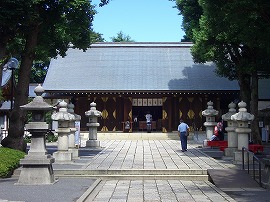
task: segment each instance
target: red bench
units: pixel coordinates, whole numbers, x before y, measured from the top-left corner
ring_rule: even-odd
[[[224,151],[228,146],[228,141],[208,141],[207,144],[208,146],[213,147],[219,147],[220,151]]]
[[[208,146],[215,147],[228,147],[228,141],[208,141],[207,144]]]
[[[225,151],[225,149],[229,146],[221,146],[219,147],[220,151]]]
[[[249,150],[253,152],[254,153],[263,152],[264,150],[263,146],[258,144],[250,144],[249,146]]]

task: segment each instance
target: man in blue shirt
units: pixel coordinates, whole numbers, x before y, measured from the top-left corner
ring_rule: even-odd
[[[183,152],[187,151],[187,137],[189,133],[189,127],[181,118],[180,123],[178,127],[178,134],[180,138],[181,143],[182,151]]]

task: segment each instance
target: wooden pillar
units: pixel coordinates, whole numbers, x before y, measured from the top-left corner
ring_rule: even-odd
[[[130,122],[134,121],[132,119],[132,97],[124,97],[124,116],[123,114],[124,119],[123,122],[130,121]],[[126,132],[132,132],[132,127],[130,127],[130,129]]]
[[[172,130],[172,98],[170,97],[163,97],[163,105],[162,122],[163,126],[162,127],[162,132],[171,132]]]

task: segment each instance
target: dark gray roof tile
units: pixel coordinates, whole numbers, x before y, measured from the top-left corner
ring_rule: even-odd
[[[98,43],[92,45],[86,52],[76,49],[70,48],[67,52],[67,56],[64,58],[59,57],[52,60],[43,86],[46,91],[59,91],[63,90],[78,91],[148,91],[167,91],[196,90],[200,91],[209,90],[240,90],[236,81],[230,81],[225,78],[217,77],[214,72],[215,67],[212,63],[202,64],[194,64],[190,51],[191,44],[183,43]]]

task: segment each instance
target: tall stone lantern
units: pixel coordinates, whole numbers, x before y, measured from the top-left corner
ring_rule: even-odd
[[[211,101],[207,102],[208,107],[207,108],[207,109],[202,112],[202,115],[206,117],[206,123],[205,121],[204,125],[206,128],[206,134],[208,141],[213,136],[214,132],[214,127],[215,127],[217,123],[215,121],[215,116],[219,115],[218,114],[218,111],[213,108],[213,103],[214,102]]]
[[[231,120],[231,116],[235,114],[236,112],[236,108],[235,110],[236,104],[232,102],[227,106],[229,107],[229,111],[226,114],[222,115],[222,119],[227,122],[227,126],[225,129],[228,133],[228,148],[225,149],[225,156],[233,156],[235,151],[237,150],[238,144],[238,137],[236,131],[235,133],[236,126],[237,128],[237,124],[235,121]]]
[[[27,156],[23,159],[21,159],[20,164],[22,165],[22,169],[19,177],[18,184],[29,185],[47,184],[51,184],[55,182],[52,164],[55,160],[47,152],[45,144],[45,135],[49,128],[48,124],[45,121],[45,112],[52,110],[53,107],[45,102],[41,96],[44,91],[43,87],[39,84],[34,91],[37,96],[33,100],[33,101],[25,105],[19,107],[23,110],[28,111],[32,113],[32,121],[25,125],[26,129],[32,134],[30,148]]]
[[[60,162],[72,161],[72,154],[69,150],[68,152],[69,141],[68,137],[70,133],[70,127],[69,122],[75,120],[75,116],[72,114],[68,113],[67,108],[67,104],[65,101],[61,101],[59,104],[59,112],[54,113],[52,116],[52,120],[57,121],[58,121],[58,128],[55,130],[58,134],[58,151],[53,154],[55,161]]]
[[[231,116],[231,120],[237,122],[237,127],[235,130],[235,131],[238,135],[238,150],[242,150],[242,147],[244,147],[248,148],[249,142],[249,134],[251,131],[251,130],[248,125],[249,122],[253,120],[254,120],[254,115],[251,114],[247,112],[246,105],[246,103],[242,101],[239,104],[238,102],[239,112]]]
[[[249,142],[249,134],[251,131],[251,130],[248,125],[250,121],[254,120],[254,115],[251,114],[247,112],[246,105],[246,103],[242,101],[239,104],[238,102],[239,112],[231,116],[231,120],[237,122],[237,126],[235,130],[238,136],[238,149],[239,151],[234,152],[234,159],[235,163],[241,162],[242,160],[242,153],[241,151],[243,147],[247,148],[248,150]]]
[[[97,127],[101,126],[100,125],[98,122],[98,117],[102,116],[101,115],[101,112],[97,110],[96,109],[96,103],[92,102],[90,105],[90,110],[86,112],[85,113],[86,116],[89,117],[89,123],[87,123],[87,125],[89,128],[89,136],[87,141],[86,142],[86,147],[100,147],[100,141],[97,140]]]

